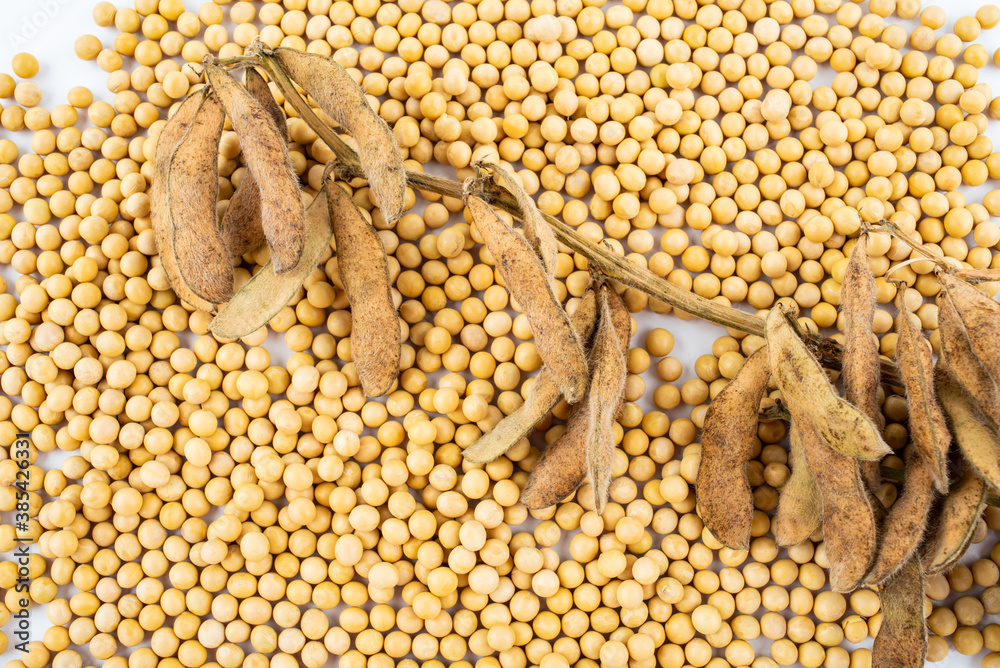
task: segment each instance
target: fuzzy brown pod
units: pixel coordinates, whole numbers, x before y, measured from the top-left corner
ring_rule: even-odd
[[[924,573],[918,558],[910,558],[892,578],[885,583],[880,592],[882,615],[881,626],[872,646],[871,668],[922,668],[925,664],[927,649],[927,627],[924,615]]]
[[[278,274],[289,270],[298,263],[304,248],[305,220],[298,179],[291,161],[286,142],[271,113],[227,72],[216,65],[207,62],[205,69],[210,83],[222,102],[237,134],[248,170],[255,176],[259,195],[261,227],[270,248],[272,265]]]
[[[851,252],[841,290],[841,313],[844,319],[844,351],[841,377],[845,390],[846,400],[854,405],[881,430],[884,426],[884,420],[878,398],[881,373],[878,340],[872,330],[877,301],[875,280],[870,268],[867,254],[868,234],[860,234]],[[862,464],[862,471],[870,490],[877,490],[881,482],[878,461],[870,461]]]
[[[985,507],[987,490],[986,482],[972,469],[968,468],[960,482],[952,488],[939,507],[938,522],[930,540],[923,548],[923,566],[926,574],[935,574],[947,570],[960,559],[969,546],[977,523]]]
[[[788,547],[800,544],[809,539],[821,526],[823,508],[821,494],[815,477],[809,467],[798,428],[793,424],[790,429],[789,438],[790,443],[789,460],[791,475],[779,492],[778,507],[771,526],[777,545],[781,547]]]
[[[321,190],[306,209],[306,231],[305,246],[298,264],[290,270],[280,274],[274,272],[272,261],[261,268],[219,312],[209,326],[210,331],[220,339],[239,339],[262,328],[287,305],[293,300],[305,281],[329,252],[332,230],[329,208],[325,190]]]
[[[245,178],[233,194],[221,224],[222,235],[232,257],[239,257],[258,248],[264,240],[261,193],[259,185],[253,172],[247,167]],[[286,144],[289,140],[287,123],[283,112],[275,100],[264,78],[254,68],[248,68],[245,73],[244,85],[247,91],[269,114]]]
[[[555,275],[558,258],[558,243],[554,233],[542,216],[535,202],[525,191],[517,178],[499,165],[491,162],[484,162],[476,163],[501,177],[506,187],[514,197],[522,212],[523,230],[524,236],[535,251],[542,263],[551,282],[555,280]]]
[[[552,411],[559,402],[562,395],[548,367],[543,367],[531,387],[522,405],[505,417],[463,452],[463,458],[474,463],[489,463],[504,454],[529,434],[534,427]],[[569,317],[581,341],[589,342],[595,325],[597,313],[596,292],[592,286],[581,298],[576,309]]]
[[[1000,338],[996,335],[1000,325],[1000,304],[969,283],[944,272],[938,272],[938,280],[964,323],[973,350],[986,370],[996,383],[1000,383]]]
[[[282,47],[274,50],[273,55],[291,78],[301,86],[315,101],[324,113],[348,131],[356,141],[360,165],[368,180],[372,197],[388,223],[394,223],[401,215],[405,205],[406,177],[401,153],[390,128],[378,113],[371,107],[363,91],[345,69],[331,59],[319,55]]]
[[[937,296],[939,333],[941,338],[938,365],[953,377],[961,388],[969,395],[975,406],[996,425],[1000,423],[1000,395],[997,384],[984,367],[972,346],[968,332],[947,290],[943,289]]]
[[[783,307],[780,303],[770,311],[766,321],[766,337],[771,370],[784,399],[788,404],[797,406],[815,426],[823,440],[833,449],[840,453],[857,459],[878,460],[892,452],[883,439],[877,426],[857,408],[837,395],[826,372],[796,333],[788,321]]]
[[[218,152],[225,119],[225,112],[216,94],[206,94],[203,99],[191,123],[169,161],[167,176],[168,211],[172,222],[172,246],[181,280],[195,295],[212,304],[223,304],[232,297],[234,289],[234,274],[230,256],[217,226],[217,204],[219,187],[218,170]]]
[[[387,259],[380,236],[370,222],[366,220],[349,195],[339,186],[328,180],[327,190],[335,240],[339,273],[351,306],[352,323],[351,342],[351,354],[363,389],[367,397],[382,396],[390,391],[399,373],[402,340],[397,311],[393,298]]]
[[[757,430],[759,405],[766,391],[770,373],[767,347],[761,347],[750,356],[736,374],[710,404],[705,419],[702,440],[701,462],[696,483],[696,495],[698,511],[706,527],[720,543],[732,549],[745,550],[749,547],[754,506],[752,491],[746,472],[746,466],[752,457]]]
[[[935,487],[943,494],[948,491],[947,458],[951,443],[951,435],[936,393],[934,379],[935,375],[931,349],[929,344],[922,334],[920,328],[914,321],[915,317],[908,308],[905,297],[906,287],[900,287],[896,301],[898,310],[896,360],[906,391],[908,407],[910,436],[917,451],[928,464],[933,475]]]
[[[181,103],[162,129],[156,141],[155,169],[150,191],[151,205],[150,210],[151,220],[154,237],[162,267],[174,291],[180,299],[201,311],[210,312],[215,311],[215,305],[194,294],[182,279],[172,244],[173,232],[173,224],[167,187],[169,168],[173,155],[191,124],[208,90],[203,88],[189,97]]]
[[[588,476],[593,489],[595,513],[602,513],[609,495],[615,451],[614,426],[622,407],[626,378],[628,374],[626,358],[631,331],[631,324],[627,309],[620,297],[609,284],[605,282],[599,290],[599,300],[600,316],[590,357],[591,379],[584,401],[591,405],[588,444]],[[628,322],[625,332],[615,323]]]
[[[844,319],[845,340],[841,378],[844,384],[846,398],[879,427],[883,426],[884,420],[878,398],[878,391],[880,383],[880,368],[878,339],[872,331],[877,301],[876,284],[868,262],[867,249],[867,234],[862,234],[856,242],[850,255],[841,291],[841,313]]]
[[[876,560],[866,578],[866,582],[869,586],[881,584],[905,566],[917,551],[925,533],[929,515],[935,496],[934,487],[935,481],[933,468],[914,447],[906,459],[906,474],[901,497],[895,503],[882,523]]]
[[[555,504],[575,491],[586,480],[591,464],[591,443],[595,436],[595,424],[613,414],[616,418],[621,409],[622,395],[618,395],[617,406],[602,405],[596,398],[600,396],[609,397],[614,394],[614,377],[610,372],[604,375],[608,383],[595,389],[593,385],[568,422],[566,431],[554,442],[545,449],[535,466],[521,495],[521,500],[528,509],[541,509]],[[600,318],[604,319],[606,310],[610,315],[610,331],[617,338],[611,342],[607,327],[602,338],[599,324],[591,356],[594,364],[606,362],[597,358],[597,339],[601,337],[605,342],[602,346],[613,349],[612,342],[626,350],[631,333],[631,319],[617,294],[606,284],[601,289],[610,291],[600,301],[608,303],[607,310],[601,305]],[[614,443],[612,439],[610,449],[613,457]],[[610,363],[616,363],[616,358],[612,355]],[[599,487],[595,483],[595,497]],[[623,385],[625,377],[623,373],[621,379]]]
[[[466,202],[475,226],[492,256],[508,290],[520,306],[531,327],[537,349],[542,360],[550,370],[563,395],[569,403],[574,404],[581,400],[588,384],[588,370],[587,359],[577,334],[546,276],[545,271],[528,242],[504,221],[496,213],[483,199],[469,195]]]
[[[830,564],[829,577],[831,589],[841,593],[853,591],[860,585],[875,557],[877,542],[875,517],[857,460],[833,450],[826,442],[807,414],[797,405],[789,404],[793,422],[799,431],[806,460],[810,469],[814,474],[822,497],[823,511],[823,534],[826,553]]]
[[[995,488],[1000,489],[1000,437],[994,428],[980,411],[975,407],[967,393],[963,391],[954,378],[939,368],[937,376],[937,385],[938,395],[948,417],[955,440],[964,457],[967,464],[973,467],[980,476]]]

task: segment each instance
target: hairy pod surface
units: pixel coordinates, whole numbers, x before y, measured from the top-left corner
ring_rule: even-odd
[[[581,400],[588,384],[588,364],[581,343],[569,318],[552,289],[541,263],[526,240],[497,215],[495,211],[481,198],[473,196],[467,198],[467,205],[475,225],[494,260],[508,290],[521,307],[531,327],[537,349],[542,360],[551,371],[563,395],[573,405]]]
[[[823,508],[821,495],[816,479],[808,465],[799,431],[794,424],[790,427],[789,440],[790,444],[789,463],[791,470],[791,475],[780,491],[777,511],[774,517],[772,529],[777,544],[782,547],[798,545],[809,539],[821,525]]]
[[[922,668],[927,654],[927,627],[924,616],[924,573],[918,558],[910,558],[894,576],[885,583],[880,592],[882,606],[882,623],[873,644],[871,660],[873,668]]]
[[[205,95],[191,123],[169,162],[167,181],[168,210],[172,221],[172,246],[181,278],[194,294],[212,304],[223,304],[232,297],[234,289],[234,275],[230,256],[217,226],[218,174],[218,151],[226,114],[217,96],[210,93]]]
[[[221,225],[223,237],[232,257],[238,257],[256,249],[264,240],[261,193],[255,174],[248,167],[243,181],[236,190],[223,217]],[[270,115],[286,145],[289,139],[286,119],[283,112],[276,102],[264,78],[254,68],[248,68],[245,73],[244,85],[247,91]]]
[[[954,485],[939,507],[938,520],[930,541],[923,548],[923,565],[926,573],[935,574],[946,570],[960,559],[969,546],[977,523],[985,506],[987,487],[986,482],[970,467],[958,484]]]
[[[905,386],[908,406],[910,436],[915,447],[923,459],[927,462],[934,477],[935,487],[942,493],[948,493],[947,458],[951,442],[951,435],[935,389],[935,375],[931,349],[906,305],[905,289],[901,289],[896,300],[899,311],[897,333],[896,361]]]
[[[391,130],[383,119],[369,104],[364,92],[344,69],[331,59],[319,55],[286,48],[278,48],[272,53],[294,81],[304,88],[326,114],[349,132],[355,139],[361,166],[369,182],[372,197],[389,223],[395,222],[401,214],[405,205],[406,179],[402,156]]]
[[[364,393],[370,397],[381,396],[389,392],[399,373],[401,349],[401,336],[397,310],[394,303],[387,259],[381,239],[373,226],[364,217],[351,198],[340,186],[328,180],[327,188],[340,276],[351,305],[352,324],[351,339],[351,352]]]
[[[215,305],[195,294],[187,285],[182,278],[173,246],[173,222],[167,188],[170,163],[176,150],[190,126],[208,90],[202,89],[185,99],[163,127],[156,141],[155,172],[150,191],[151,207],[151,220],[155,241],[163,269],[174,291],[181,300],[202,311],[211,312],[215,311]]]
[[[306,231],[305,248],[297,265],[290,270],[280,274],[274,271],[272,262],[268,263],[244,285],[241,289],[219,312],[208,328],[216,336],[223,339],[239,339],[261,329],[292,300],[323,257],[329,255],[332,230],[329,208],[325,192],[321,190],[306,209]]]
[[[529,434],[536,424],[546,417],[560,401],[562,394],[548,367],[543,366],[522,405],[509,415],[505,417],[492,429],[481,436],[478,440],[463,451],[464,458],[475,463],[487,463],[501,456]],[[574,328],[581,341],[588,342],[588,347],[595,326],[597,314],[596,291],[592,286],[583,296],[570,318]]]
[[[274,269],[279,274],[289,270],[298,263],[304,248],[305,226],[304,210],[299,192],[299,182],[294,170],[284,136],[279,129],[272,114],[229,74],[214,64],[207,64],[206,70],[210,83],[222,102],[237,134],[248,170],[254,174],[258,187],[262,231],[269,245]]]
[[[799,409],[815,426],[824,442],[837,452],[857,459],[876,460],[891,452],[874,423],[857,408],[837,395],[826,372],[789,324],[781,305],[772,309],[767,318],[766,329],[770,367],[785,400]]]
[[[823,537],[830,568],[829,578],[831,589],[844,594],[859,587],[875,557],[877,541],[875,517],[857,460],[833,450],[823,439],[819,431],[805,413],[795,405],[789,405],[793,423],[797,424],[808,465],[814,473],[822,497],[823,509]]]
[[[732,549],[743,550],[749,546],[754,505],[752,492],[745,468],[752,457],[757,430],[759,405],[766,390],[770,371],[767,347],[762,347],[751,355],[732,379],[709,405],[702,437],[702,457],[696,484],[696,494],[699,513],[705,524],[718,541]]]
[[[520,500],[530,509],[544,508],[553,505],[573,492],[583,483],[591,469],[592,442],[596,436],[595,425],[613,413],[616,418],[621,407],[622,395],[618,394],[617,406],[608,406],[597,399],[613,396],[615,388],[610,385],[615,381],[610,371],[605,375],[606,385],[596,389],[591,385],[587,395],[570,418],[565,433],[544,450],[529,478]],[[610,326],[602,338],[609,349],[614,344],[622,350],[621,342],[625,342],[625,349],[631,332],[631,319],[616,293],[606,283],[598,302],[606,302],[608,307],[600,306],[600,320],[604,320],[607,311]],[[596,365],[597,333],[591,356]],[[612,439],[610,446],[612,457],[615,443]],[[613,355],[610,362],[616,363]],[[594,485],[596,495],[598,485]],[[612,334],[616,340],[610,340]]]
[[[892,507],[882,524],[879,541],[879,547],[875,562],[866,578],[866,583],[870,585],[881,584],[903,567],[917,551],[924,536],[930,511],[935,497],[934,486],[935,482],[933,467],[915,448],[906,459],[906,475],[901,496]]]

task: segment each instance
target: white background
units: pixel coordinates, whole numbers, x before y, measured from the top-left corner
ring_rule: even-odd
[[[82,85],[92,89],[96,99],[111,102],[113,97],[105,87],[106,74],[95,63],[79,61],[73,53],[73,41],[82,34],[96,34],[108,47],[117,32],[114,28],[102,29],[93,24],[90,12],[98,0],[0,0],[0,72],[10,72],[11,57],[18,52],[27,51],[38,57],[41,67],[34,81],[40,85],[44,95],[42,106],[49,109],[66,101],[66,93],[74,86]],[[633,340],[633,346],[641,345],[647,332],[654,327],[665,327],[675,335],[675,348],[671,354],[683,362],[686,371],[676,385],[693,376],[694,360],[700,355],[711,352],[711,343],[725,333],[721,328],[698,321],[683,321],[673,315],[661,316],[648,311],[637,315],[639,329]],[[948,28],[960,16],[973,14],[983,3],[972,0],[950,0],[945,7],[948,13]],[[982,657],[963,657],[952,650],[940,666],[978,666]],[[650,373],[646,374],[647,395],[642,403],[645,410],[653,410],[652,392],[660,382],[656,376],[654,357]],[[980,80],[992,85],[995,92],[1000,93],[1000,71],[992,64],[980,72]],[[39,640],[48,623],[41,611],[37,609],[32,617],[32,640]],[[287,356],[282,338],[272,335],[268,345],[276,364]],[[1000,44],[1000,30],[984,31],[979,40],[992,53]],[[14,136],[0,129],[0,138],[12,138],[27,153],[30,132]],[[9,635],[10,649],[2,656],[3,662],[20,657],[12,650],[15,640],[10,634],[14,627],[11,621],[4,629]],[[973,548],[973,552],[985,556],[997,537],[991,534],[984,543]],[[0,266],[0,274],[8,278],[8,290],[13,291],[14,277],[9,266]],[[1000,147],[1000,135],[994,122],[988,133]],[[766,641],[754,643],[760,655],[769,656]],[[672,413],[672,417],[688,417],[689,407],[682,406]],[[979,201],[988,187],[982,187],[975,193],[970,192],[970,201]],[[197,11],[200,1],[186,0],[187,9]],[[913,23],[893,17],[886,22],[902,23],[912,30]],[[117,6],[132,6],[128,0],[113,0]],[[81,113],[80,129],[86,128],[85,114]],[[982,624],[1000,621],[986,617]],[[134,65],[126,59],[127,70]],[[59,465],[49,459],[47,466]],[[821,69],[820,78],[828,79]],[[963,561],[971,563],[970,554]]]

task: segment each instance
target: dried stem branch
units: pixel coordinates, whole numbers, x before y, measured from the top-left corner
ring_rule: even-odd
[[[573,251],[582,255],[603,274],[692,316],[729,328],[760,336],[764,336],[764,318],[718,303],[684,289],[654,274],[646,268],[635,264],[586,238],[564,222],[543,212],[543,217],[553,230],[558,240]],[[267,71],[297,113],[330,148],[339,162],[338,171],[343,178],[363,177],[357,153],[318,117],[276,60],[262,44],[256,42],[248,48],[248,55]],[[406,175],[408,184],[415,189],[457,199],[463,199],[463,186],[458,182],[407,169]],[[809,332],[804,332],[804,337],[825,367],[839,370],[843,354],[842,346],[834,340]],[[501,187],[481,187],[477,194],[490,203],[516,217],[521,217],[522,213],[513,196]],[[882,380],[899,386],[901,380],[894,362],[882,359]]]

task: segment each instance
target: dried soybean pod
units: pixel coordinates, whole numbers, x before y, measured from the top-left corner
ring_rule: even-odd
[[[748,549],[754,508],[752,492],[746,473],[746,466],[751,458],[757,431],[759,405],[766,390],[770,373],[767,347],[761,347],[748,358],[738,372],[710,404],[705,419],[702,441],[701,463],[696,483],[696,496],[699,514],[705,525],[718,541],[732,549],[743,550]]]
[[[972,399],[974,404],[995,424],[1000,424],[1000,397],[996,383],[983,366],[973,349],[965,326],[946,290],[942,290],[936,299],[939,310],[939,328],[941,339],[938,364],[950,373],[964,390]]]
[[[786,402],[798,406],[815,426],[823,440],[837,452],[857,459],[876,460],[891,452],[874,423],[853,405],[838,396],[823,368],[788,323],[781,304],[772,309],[766,320],[766,332],[771,370]]]
[[[881,430],[884,426],[884,420],[878,400],[880,373],[879,342],[872,330],[877,300],[875,280],[870,268],[867,255],[868,237],[863,233],[858,238],[850,255],[841,291],[841,313],[844,319],[844,351],[841,377],[844,385],[846,400],[854,405]],[[862,471],[870,489],[877,490],[881,483],[878,462],[872,461],[862,464]]]
[[[542,262],[550,281],[555,280],[556,265],[558,260],[558,243],[552,230],[543,218],[534,201],[524,190],[517,178],[499,165],[491,162],[482,162],[481,165],[501,177],[507,188],[514,197],[522,212],[523,227],[524,235]]]
[[[273,120],[282,138],[286,143],[291,142],[286,117],[283,111],[276,101],[265,79],[256,69],[250,67],[245,70],[244,86],[249,94],[258,101]]]
[[[901,287],[896,302],[899,313],[897,327],[897,341],[896,360],[906,391],[909,410],[909,427],[911,438],[917,451],[929,465],[934,477],[935,486],[942,494],[947,493],[948,486],[947,469],[947,457],[951,442],[951,436],[934,388],[934,370],[931,349],[906,304],[905,287]]]
[[[593,488],[595,513],[601,514],[607,501],[611,483],[615,447],[614,426],[622,406],[627,369],[626,357],[631,330],[631,321],[627,309],[619,296],[609,283],[603,283],[599,291],[600,312],[598,327],[590,357],[591,379],[585,401],[593,407],[589,410],[590,426],[587,446],[589,467],[588,473]]]
[[[241,289],[220,311],[209,326],[210,331],[219,339],[238,339],[254,332],[265,326],[278,312],[292,300],[323,257],[329,253],[332,229],[326,193],[322,189],[306,209],[306,232],[305,247],[299,262],[292,270],[279,274],[274,273],[272,261],[268,263],[244,285]]]
[[[552,411],[558,403],[562,395],[549,369],[543,366],[522,405],[509,415],[500,420],[493,429],[482,435],[478,440],[463,451],[463,458],[474,463],[487,463],[501,456],[529,434],[536,424]],[[570,319],[581,341],[589,341],[595,325],[597,311],[595,290],[590,287],[581,299]]]
[[[223,304],[233,296],[234,280],[232,263],[217,226],[218,172],[218,150],[226,113],[215,94],[206,94],[191,124],[174,153],[168,169],[167,188],[170,215],[173,223],[172,245],[181,277],[194,294],[213,304]]]
[[[228,73],[216,65],[210,63],[205,66],[209,81],[221,100],[238,136],[248,170],[253,173],[259,189],[261,225],[271,251],[273,269],[280,274],[296,266],[304,247],[305,225],[304,212],[299,190],[299,182],[291,161],[284,138],[270,113]]]
[[[520,499],[529,509],[539,509],[553,505],[569,495],[581,485],[587,477],[589,466],[588,440],[593,436],[594,417],[591,412],[597,409],[588,395],[580,404],[568,422],[566,432],[544,450],[529,478]],[[610,318],[613,330],[619,341],[628,341],[631,330],[631,319],[626,309],[613,303],[617,296],[608,285],[606,299],[612,305]],[[618,406],[612,411],[616,415],[620,410],[622,400],[619,396]]]
[[[861,584],[875,556],[877,542],[875,516],[856,460],[830,448],[808,416],[797,405],[789,405],[793,422],[798,425],[807,463],[814,474],[821,493],[823,506],[823,531],[825,548],[830,565],[830,585],[833,590],[842,593],[854,590]]]
[[[938,280],[964,323],[972,348],[986,370],[996,382],[1000,383],[1000,340],[997,336],[997,331],[1000,326],[1000,304],[969,283],[944,272],[938,272]]]
[[[264,231],[262,225],[261,196],[259,185],[253,172],[248,168],[244,179],[234,194],[221,223],[222,235],[232,257],[238,257],[254,250],[264,241]],[[287,145],[289,139],[287,124],[284,114],[274,99],[264,78],[254,68],[248,68],[245,73],[245,86],[250,95],[260,103],[275,122],[278,130]]]
[[[949,494],[944,498],[939,510],[939,521],[931,540],[924,546],[923,565],[927,574],[935,574],[949,569],[964,554],[970,543],[977,523],[985,507],[987,488],[986,482],[972,469],[968,467],[963,478],[957,485],[953,485]]]
[[[800,434],[793,422],[789,435],[790,447],[789,460],[791,475],[780,491],[777,511],[772,521],[772,532],[778,545],[782,547],[790,547],[804,542],[820,527],[822,520],[822,498],[815,478],[806,461]]]
[[[881,626],[872,646],[871,668],[923,668],[927,651],[927,628],[924,616],[924,573],[919,559],[914,557],[908,560],[903,566],[880,590],[882,616]]]
[[[955,439],[968,465],[972,466],[982,478],[995,488],[1000,488],[1000,437],[995,429],[980,411],[976,409],[968,395],[960,387],[953,377],[939,369],[937,380],[938,395],[949,420]]]
[[[391,130],[379,114],[370,106],[364,92],[342,66],[332,60],[318,55],[287,48],[276,48],[272,54],[293,80],[302,86],[328,116],[349,131],[355,140],[361,166],[368,180],[372,196],[388,223],[394,223],[403,212],[406,189],[406,179],[402,156]]]
[[[328,179],[327,188],[340,276],[350,303],[352,316],[351,353],[363,390],[368,397],[381,396],[389,392],[399,372],[401,349],[401,335],[397,311],[393,299],[387,259],[381,239],[373,226],[364,217],[348,194],[338,185]]]
[[[201,89],[183,101],[163,127],[156,141],[155,170],[150,190],[151,205],[150,214],[154,237],[162,266],[172,287],[179,298],[200,310],[211,313],[216,306],[194,294],[182,279],[172,244],[173,229],[167,185],[169,168],[173,155],[189,127],[206,93],[206,89]]]
[[[881,428],[884,420],[877,396],[880,382],[880,367],[878,341],[872,330],[877,300],[875,281],[869,266],[867,256],[867,234],[862,234],[858,239],[850,255],[841,291],[841,310],[845,323],[845,333],[842,375],[847,400],[853,404],[874,423]]]
[[[264,233],[261,220],[261,197],[259,187],[253,174],[248,170],[244,179],[233,195],[221,223],[221,232],[231,257],[236,258],[254,250],[264,241]]]
[[[567,315],[548,281],[544,270],[527,241],[501,219],[486,202],[474,195],[466,199],[472,219],[505,282],[508,290],[521,307],[531,327],[539,354],[552,373],[563,395],[569,403],[575,404],[582,398],[588,384],[588,371],[587,360],[579,339]]]
[[[906,565],[917,551],[925,532],[930,510],[935,497],[933,465],[927,462],[914,447],[907,457],[905,470],[906,474],[901,496],[893,506],[882,524],[879,548],[875,562],[866,578],[866,585],[880,585]]]

